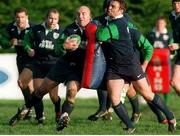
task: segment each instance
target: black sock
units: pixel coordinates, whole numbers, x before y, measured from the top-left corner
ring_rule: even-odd
[[[43,117],[43,113],[44,109],[43,101],[41,100],[42,101],[38,102],[39,103],[34,106],[36,117],[36,119],[39,119]]]
[[[62,113],[66,112],[67,113],[70,115],[73,110],[74,106],[75,105],[67,101],[64,101],[63,105],[62,106]]]
[[[34,91],[31,96],[30,96],[28,101],[27,101],[25,105],[26,105],[27,108],[30,108],[38,104],[42,99],[43,98],[40,98],[35,95],[35,91]]]
[[[109,96],[107,96],[106,109],[108,110],[111,106],[112,108],[111,98],[110,100]]]
[[[25,103],[28,101],[31,95],[30,96],[30,91],[27,87],[26,89],[24,89],[23,88],[22,93],[24,97]]]
[[[99,103],[99,110],[102,111],[106,111],[106,106],[108,93],[107,90],[99,90],[97,91]]]
[[[139,104],[138,100],[138,96],[136,94],[134,97],[130,98],[129,99],[130,102],[133,110],[133,114],[136,113],[140,113]]]
[[[162,114],[160,110],[152,103],[151,102],[147,102],[147,103],[150,108],[155,114],[156,115],[159,122],[162,122],[165,118]]]
[[[58,101],[54,103],[55,112],[58,113],[62,112],[61,111],[60,106],[61,108],[61,101],[60,97],[58,97]]]
[[[126,109],[124,105],[125,104],[120,103],[116,106],[113,106],[113,108],[115,112],[118,116],[125,124],[127,127],[128,128],[134,128],[134,127],[129,117]]]
[[[156,94],[155,94],[153,99],[152,102],[155,106],[159,108],[166,116],[167,119],[170,120],[174,119],[173,113],[169,111],[168,107],[166,106],[165,102],[163,102],[161,98]]]

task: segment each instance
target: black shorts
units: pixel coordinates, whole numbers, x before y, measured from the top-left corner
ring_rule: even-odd
[[[63,83],[65,82],[72,81],[72,80],[80,82],[82,77],[82,71],[79,71],[78,68],[73,66],[68,62],[62,58],[59,58],[59,59],[55,65],[53,66],[49,72],[46,77],[50,79],[51,80],[55,81],[59,83]]]
[[[127,64],[125,64],[126,60],[124,60],[123,64],[118,63],[114,62],[111,62],[109,66],[108,66],[106,78],[107,80],[116,79],[123,79],[127,82],[130,83],[131,81],[135,81],[141,79],[145,77],[145,73],[144,73],[140,63],[136,56],[133,56],[133,57],[128,60],[127,59]]]
[[[35,61],[32,63],[33,73],[33,79],[40,78],[45,78],[48,73],[50,70],[55,64],[50,64],[46,63],[48,64],[45,63],[41,64],[43,63],[39,63]]]
[[[180,57],[177,56],[176,60],[175,61],[175,65],[180,65]]]
[[[27,59],[25,56],[25,58],[22,56],[17,56],[16,61],[17,67],[19,74],[23,71],[24,68],[27,68],[31,70],[32,72],[33,68],[32,65],[32,61],[33,59],[28,57]]]

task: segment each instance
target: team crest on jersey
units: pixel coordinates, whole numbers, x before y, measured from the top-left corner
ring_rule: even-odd
[[[29,30],[25,30],[25,34],[29,32]]]
[[[163,40],[168,40],[169,38],[170,37],[166,34],[167,35],[163,35]]]
[[[56,39],[59,37],[59,33],[55,33],[57,32],[53,33],[53,38]]]

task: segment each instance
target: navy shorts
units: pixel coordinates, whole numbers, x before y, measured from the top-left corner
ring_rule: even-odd
[[[136,56],[132,56],[132,58],[128,58],[127,60],[125,59],[124,58],[123,63],[111,62],[110,63],[107,70],[106,76],[107,80],[116,79],[123,79],[127,82],[130,83],[131,81],[135,81],[141,79],[145,77],[145,73],[144,73],[139,60],[138,60]]]
[[[72,80],[80,82],[82,77],[82,71],[80,71],[73,65],[64,59],[63,58],[59,58],[59,59],[55,65],[53,66],[49,72],[46,77],[50,79],[51,80],[55,81],[59,83],[64,83],[65,81],[65,83],[69,81],[73,81]]]
[[[44,63],[42,64],[37,62],[33,62],[32,64],[33,70],[33,79],[40,78],[45,78],[48,73],[50,70],[54,65],[55,64],[47,64],[49,63],[45,64]]]
[[[32,58],[27,57],[29,58],[27,58],[22,56],[17,56],[16,61],[17,67],[19,74],[23,71],[24,68],[27,68],[31,70],[32,72],[33,68],[32,63]]]
[[[180,51],[178,49],[177,55],[175,60],[175,64],[178,65],[180,65]]]

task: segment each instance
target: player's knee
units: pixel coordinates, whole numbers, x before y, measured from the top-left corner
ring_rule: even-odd
[[[66,101],[72,104],[73,106],[75,103],[75,97],[68,97],[67,96]]]
[[[18,79],[17,83],[18,81],[18,86],[23,90],[27,88],[27,86],[22,80]]]
[[[49,93],[51,100],[53,103],[56,103],[59,99],[58,95],[54,93]]]
[[[173,78],[170,82],[170,84],[173,88],[175,84],[175,80]]]
[[[34,95],[39,98],[43,98],[43,96],[47,93],[45,91],[40,88],[39,88],[34,91]]]
[[[67,87],[67,95],[71,97],[75,97],[78,91],[77,85],[73,84],[71,84],[71,85]]]
[[[75,102],[75,98],[77,93],[75,91],[73,92],[68,93],[67,97],[66,95],[66,100],[69,102],[74,104]]]
[[[172,79],[170,83],[171,85],[174,89],[179,91],[180,93],[180,85],[178,80]]]
[[[146,93],[148,94],[146,94],[142,97],[147,101],[149,102],[153,100],[154,95],[152,94]]]

